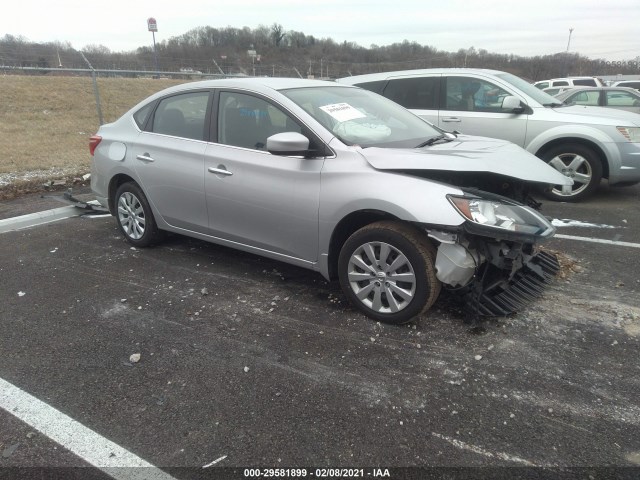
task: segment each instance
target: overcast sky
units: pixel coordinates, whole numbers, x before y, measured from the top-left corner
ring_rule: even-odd
[[[569,50],[596,59],[614,60],[633,59],[640,54],[640,0],[634,0],[534,0],[522,1],[510,0],[322,0],[185,0],[108,0],[104,2],[88,2],[84,0],[7,0],[0,16],[0,37],[9,34],[40,42],[55,41],[70,42],[74,48],[81,49],[88,44],[103,45],[114,51],[128,51],[152,43],[151,33],[147,31],[146,18],[155,17],[158,24],[157,41],[179,35],[199,26],[250,28],[278,23],[286,30],[294,30],[320,38],[331,38],[337,42],[350,41],[365,47],[375,44],[381,46],[406,40],[448,51],[472,47],[498,53],[528,56],[551,54],[566,51],[569,38],[569,28],[573,28]]]

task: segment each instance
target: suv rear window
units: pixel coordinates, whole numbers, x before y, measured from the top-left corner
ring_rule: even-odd
[[[573,81],[574,85],[579,86],[597,86],[595,80],[593,79],[576,79],[574,80]]]

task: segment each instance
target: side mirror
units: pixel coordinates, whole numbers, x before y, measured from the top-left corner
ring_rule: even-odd
[[[510,111],[513,113],[520,113],[524,112],[524,108],[521,103],[521,102],[517,97],[513,96],[506,96],[503,100],[502,106],[502,110],[506,111]]]
[[[300,133],[294,132],[284,132],[282,133],[275,134],[267,138],[267,151],[272,154],[283,156],[306,156],[309,152],[309,139]]]

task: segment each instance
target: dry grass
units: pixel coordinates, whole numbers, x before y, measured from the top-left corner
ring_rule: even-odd
[[[88,172],[89,167],[88,141],[99,125],[93,85],[91,77],[41,76],[19,76],[7,75],[0,78],[0,172],[0,187],[23,182],[37,182],[41,178],[56,178]],[[148,96],[164,88],[184,82],[184,80],[99,78],[98,83],[103,115],[105,123],[115,120],[134,105]]]

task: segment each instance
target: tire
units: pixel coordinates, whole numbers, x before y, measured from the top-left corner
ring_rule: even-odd
[[[349,237],[341,249],[338,262],[338,271],[341,287],[352,304],[366,315],[375,320],[391,324],[402,324],[408,322],[431,307],[440,293],[441,283],[436,277],[435,266],[435,249],[428,239],[427,235],[407,224],[391,221],[380,221],[361,228]],[[404,275],[404,280],[397,280],[398,275]]]
[[[158,228],[148,201],[145,195],[137,184],[132,182],[128,182],[123,184],[117,189],[114,200],[114,204],[116,209],[115,215],[118,226],[120,230],[128,242],[137,247],[146,247],[155,243],[161,239],[161,232]]]
[[[584,199],[593,194],[599,185],[602,178],[603,169],[601,161],[594,151],[584,146],[577,144],[564,144],[552,148],[544,153],[542,157],[547,163],[566,176],[573,178],[574,186],[568,186],[565,192],[562,186],[553,186],[544,192],[546,197],[555,201],[576,202]]]

